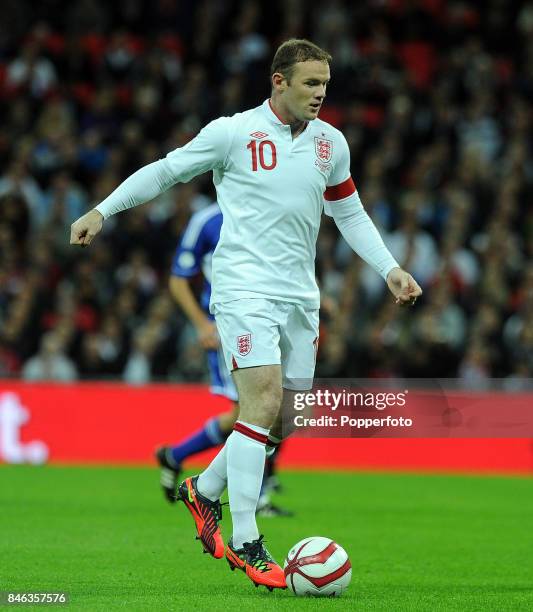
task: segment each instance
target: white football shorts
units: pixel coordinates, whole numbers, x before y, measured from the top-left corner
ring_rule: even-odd
[[[225,361],[230,371],[237,369],[265,365],[281,364],[283,387],[292,390],[307,390],[312,387],[318,346],[319,324],[319,310],[306,310],[300,305],[287,302],[258,298],[246,298],[212,305],[224,355]]]

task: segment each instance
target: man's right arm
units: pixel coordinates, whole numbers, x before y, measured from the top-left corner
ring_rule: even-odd
[[[78,244],[86,247],[100,231],[104,220],[115,213],[149,201],[153,199],[177,182],[168,168],[168,163],[163,159],[143,167],[130,176],[122,183],[101,203],[73,223],[71,227],[70,244]]]
[[[152,200],[177,182],[187,182],[198,175],[223,165],[229,152],[230,141],[229,130],[229,118],[222,117],[205,126],[197,136],[186,145],[171,152],[165,158],[150,164],[138,170],[117,187],[111,194],[91,211],[73,223],[71,229],[70,243],[85,246],[89,244],[102,227],[103,220],[116,213]]]

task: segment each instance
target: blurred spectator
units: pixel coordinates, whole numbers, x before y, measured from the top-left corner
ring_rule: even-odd
[[[77,371],[75,365],[64,352],[64,348],[60,337],[53,332],[49,332],[43,336],[38,353],[27,361],[22,368],[22,378],[27,381],[47,381],[70,382],[77,379]]]
[[[116,276],[119,286],[124,287],[129,287],[146,299],[156,291],[157,287],[157,277],[153,269],[147,263],[147,256],[144,250],[139,249],[131,252],[126,263],[119,267],[116,272]]]
[[[22,161],[14,160],[8,166],[5,174],[0,177],[0,197],[7,194],[14,195],[23,198],[23,202],[18,203],[20,207],[28,207],[32,224],[36,225],[40,222],[41,208],[44,199],[44,195],[36,180],[30,174]]]
[[[482,391],[490,389],[490,359],[488,355],[488,347],[479,342],[473,342],[466,350],[464,357],[459,366],[459,378],[463,388]]]
[[[401,266],[410,271],[424,289],[436,273],[438,262],[438,255],[434,240],[431,235],[420,228],[419,216],[422,214],[423,194],[418,192],[407,192],[401,202],[401,222],[399,228],[387,237],[387,243],[391,252]]]
[[[21,54],[10,63],[7,70],[6,83],[7,87],[19,92],[24,91],[37,98],[42,98],[54,87],[57,81],[57,77],[56,70],[52,62],[41,54],[41,50],[38,42],[34,40],[30,40],[22,47]]]
[[[136,334],[133,341],[133,347],[123,372],[123,380],[128,383],[135,384],[145,384],[151,382],[152,376],[151,359],[156,348],[157,342],[157,330],[152,329],[143,329]]]
[[[47,225],[66,233],[74,220],[75,220],[85,212],[86,202],[86,195],[80,187],[73,182],[71,176],[65,171],[61,171],[54,175],[49,188],[45,193],[39,213],[41,216],[39,220],[41,225]]]

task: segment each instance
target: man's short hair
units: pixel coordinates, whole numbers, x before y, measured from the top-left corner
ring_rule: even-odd
[[[324,50],[313,43],[306,39],[289,39],[279,46],[274,56],[271,67],[271,76],[276,73],[281,73],[286,79],[289,83],[296,63],[308,61],[322,61],[328,63],[332,61],[332,56]]]

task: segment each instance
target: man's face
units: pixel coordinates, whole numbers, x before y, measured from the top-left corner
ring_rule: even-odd
[[[326,87],[330,79],[330,70],[327,62],[312,60],[295,64],[290,82],[284,80],[281,87],[282,99],[287,111],[299,121],[311,121],[317,117],[326,93]]]

